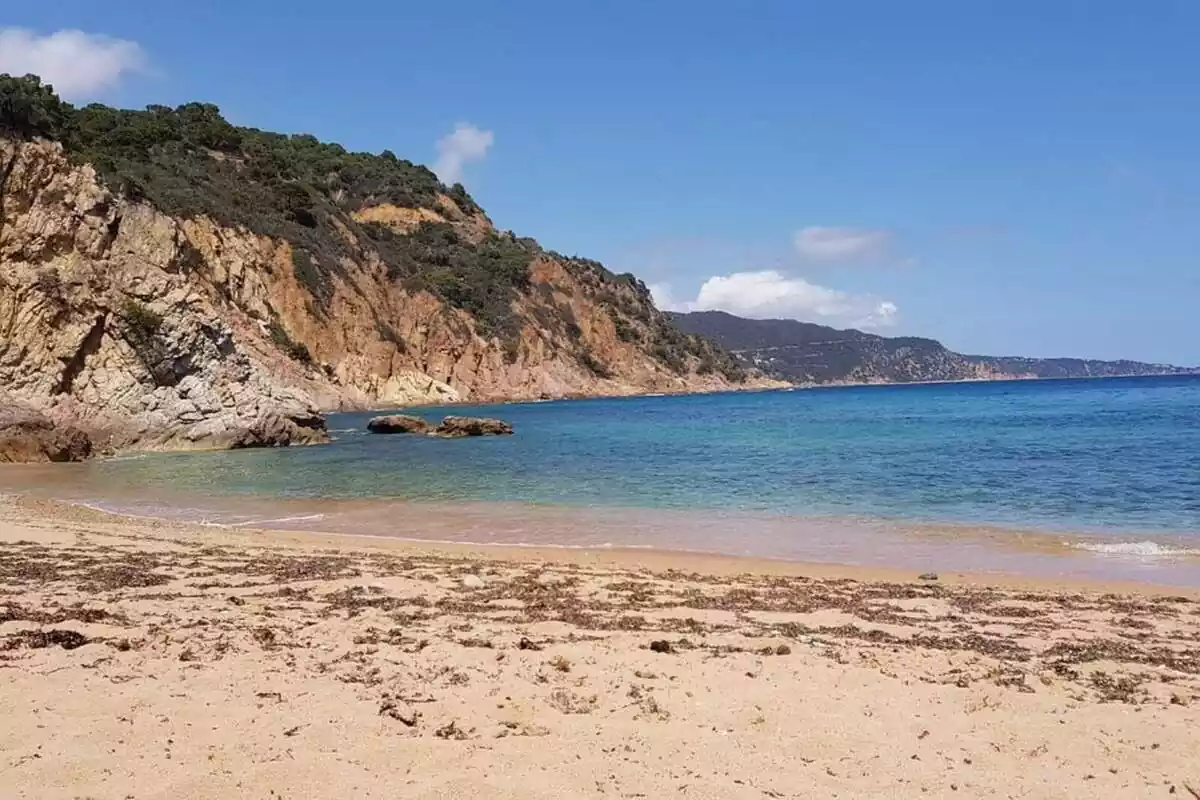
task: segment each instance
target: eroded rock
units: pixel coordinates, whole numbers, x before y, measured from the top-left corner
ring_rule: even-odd
[[[502,420],[491,418],[482,418],[455,416],[447,416],[439,426],[433,431],[433,435],[445,438],[457,438],[473,436],[494,435],[510,435],[514,432],[511,424]]]
[[[46,462],[69,462],[86,460],[92,453],[92,442],[87,433],[71,425],[57,424],[38,412],[15,406],[0,407],[0,462],[17,463]]]
[[[371,433],[384,434],[403,434],[414,433],[419,434],[426,433],[430,430],[431,426],[427,421],[419,417],[408,415],[388,415],[372,418],[368,423],[367,428]]]
[[[318,413],[301,410],[293,410],[292,414],[278,413],[271,413],[264,416],[251,426],[235,434],[229,445],[230,449],[236,449],[315,444],[327,441],[325,421]]]

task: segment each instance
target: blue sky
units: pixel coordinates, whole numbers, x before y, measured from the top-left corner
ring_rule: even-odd
[[[213,2],[198,4],[57,1],[6,8],[0,18],[0,71],[33,62],[56,74],[69,99],[134,106],[202,100],[216,103],[238,124],[295,132],[434,164],[443,141],[441,169],[458,173],[496,222],[558,250],[592,257],[645,278],[664,302],[680,308],[720,307],[754,316],[793,316],[829,324],[874,326],[881,333],[933,336],[962,351],[1043,356],[1068,355],[1200,363],[1197,308],[1200,303],[1200,48],[1200,2],[949,0],[718,3],[702,2],[321,3]],[[69,29],[89,36],[45,38]]]

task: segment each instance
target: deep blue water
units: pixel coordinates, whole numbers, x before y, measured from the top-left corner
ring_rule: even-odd
[[[88,468],[97,483],[208,494],[252,494],[282,497],[397,498],[420,501],[493,500],[562,505],[696,510],[723,509],[807,516],[864,517],[923,522],[952,522],[1081,531],[1163,531],[1200,535],[1200,376],[837,388],[775,392],[573,401],[414,411],[434,421],[447,413],[497,415],[515,424],[516,436],[446,441],[423,437],[366,435],[367,413],[330,415],[329,426],[338,440],[330,446],[286,450],[154,456],[97,463]]]

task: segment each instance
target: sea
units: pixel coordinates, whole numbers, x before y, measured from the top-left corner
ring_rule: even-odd
[[[367,420],[379,412],[329,414],[332,445],[269,450],[131,455],[74,465],[8,468],[0,472],[0,490],[29,491],[118,513],[189,520],[215,526],[286,529],[485,544],[590,548],[640,548],[932,571],[961,571],[1134,580],[1200,587],[1200,376],[842,387],[407,409],[436,423],[445,414],[496,416],[512,422],[516,435],[453,440],[367,433]]]

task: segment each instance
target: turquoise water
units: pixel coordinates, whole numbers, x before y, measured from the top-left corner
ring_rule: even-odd
[[[365,433],[369,413],[329,415],[332,445],[275,450],[148,455],[0,473],[0,484],[41,491],[110,510],[223,524],[502,544],[647,547],[842,563],[1129,578],[1200,586],[1200,376],[867,387],[575,401],[413,410],[434,422],[447,413],[499,416],[514,423],[516,436],[455,440]]]
[[[214,494],[261,494],[286,497],[389,498],[422,501],[472,500],[657,509],[718,509],[812,516],[862,516],[924,522],[948,522],[1081,531],[1200,533],[1200,377],[1186,377],[836,388],[802,391],[592,400],[414,411],[434,421],[446,413],[496,415],[512,421],[518,433],[512,437],[453,440],[365,434],[366,413],[329,415],[329,427],[338,440],[329,447],[154,457],[101,463],[93,468],[109,481]]]

